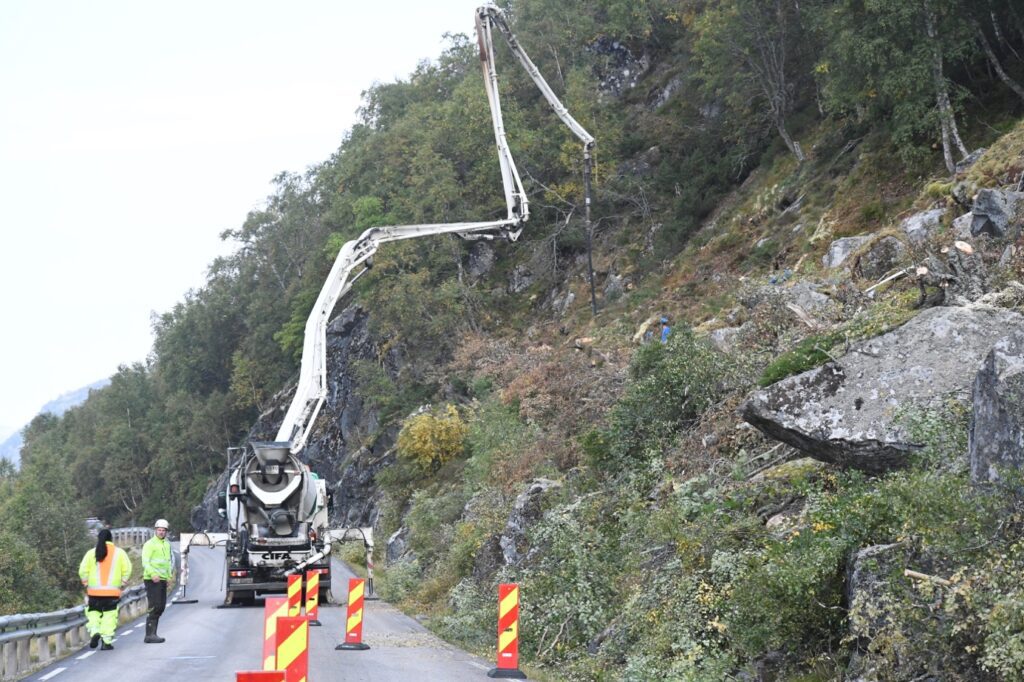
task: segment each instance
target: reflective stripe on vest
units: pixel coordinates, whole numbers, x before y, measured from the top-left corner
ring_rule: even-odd
[[[111,575],[113,571],[114,564],[118,550],[113,544],[108,542],[108,550],[106,556],[103,561],[95,563],[94,570],[99,583],[95,585],[90,584],[87,589],[88,596],[96,596],[119,597],[121,593],[120,580],[117,585],[111,585]],[[90,583],[92,583],[93,575],[90,575]]]

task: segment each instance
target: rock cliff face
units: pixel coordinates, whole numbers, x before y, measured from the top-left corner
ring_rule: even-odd
[[[1020,470],[1024,464],[1024,332],[1019,330],[996,344],[986,357],[976,376],[973,389],[973,408],[969,439],[969,450],[972,479],[977,482],[993,482],[1001,479],[1000,469]]]
[[[331,322],[327,330],[328,395],[302,455],[304,461],[328,483],[328,489],[334,493],[334,505],[330,521],[337,527],[370,526],[376,521],[379,497],[374,480],[377,472],[393,461],[392,446],[398,434],[393,430],[379,432],[380,414],[365,405],[355,378],[354,366],[357,361],[378,361],[378,346],[368,330],[366,311],[354,305],[346,309]],[[273,440],[296,388],[292,387],[275,397],[275,405],[262,415],[249,433],[248,440]],[[225,522],[216,512],[216,494],[226,484],[222,475],[207,491],[201,504],[193,509],[191,520],[195,529],[226,530]],[[392,377],[397,376],[402,361],[397,350],[391,350],[385,359],[384,368]]]
[[[768,435],[789,444],[822,461],[872,472],[881,472],[904,465],[910,452],[917,448],[896,419],[902,409],[958,396],[966,401],[977,370],[993,345],[1013,330],[1024,328],[1024,317],[1008,310],[958,307],[929,308],[898,329],[859,345],[837,361],[786,379],[756,393],[739,409],[742,418]]]

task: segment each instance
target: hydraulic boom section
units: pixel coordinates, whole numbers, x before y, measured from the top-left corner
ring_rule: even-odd
[[[507,208],[506,219],[486,222],[450,223],[370,228],[357,239],[346,243],[339,253],[306,323],[299,381],[295,395],[277,434],[276,442],[291,442],[291,453],[298,453],[305,445],[327,393],[326,374],[326,330],[329,317],[338,299],[346,293],[367,268],[352,276],[353,270],[368,261],[383,243],[432,235],[453,233],[468,238],[493,238],[499,235],[516,241],[529,215],[529,203],[507,141],[501,110],[492,37],[494,27],[503,35],[511,49],[560,119],[583,142],[584,154],[585,208],[589,224],[591,161],[594,139],[569,113],[527,55],[512,32],[502,11],[491,2],[476,9],[477,34],[486,90],[489,104]]]

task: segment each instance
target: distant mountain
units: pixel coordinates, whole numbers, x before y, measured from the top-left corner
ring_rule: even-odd
[[[38,414],[51,413],[58,416],[63,415],[67,410],[80,404],[86,400],[90,390],[102,388],[111,383],[108,377],[86,386],[66,393],[47,403],[39,410]],[[17,466],[20,462],[20,452],[23,442],[21,433],[24,428],[24,425],[0,444],[0,458],[9,460]]]

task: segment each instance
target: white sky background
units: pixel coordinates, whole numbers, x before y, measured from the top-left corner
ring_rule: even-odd
[[[234,249],[217,236],[226,229],[240,227],[248,211],[262,205],[272,190],[271,179],[282,170],[300,172],[328,158],[354,122],[361,92],[373,83],[405,78],[421,59],[435,59],[444,47],[443,32],[473,34],[475,0],[359,2],[336,0],[177,2],[169,5],[134,1],[2,0],[0,7],[0,311],[3,327],[0,349],[0,439],[26,424],[48,400],[114,373],[118,365],[143,360],[151,349],[151,313],[169,310],[191,288],[201,287],[212,258]]]

